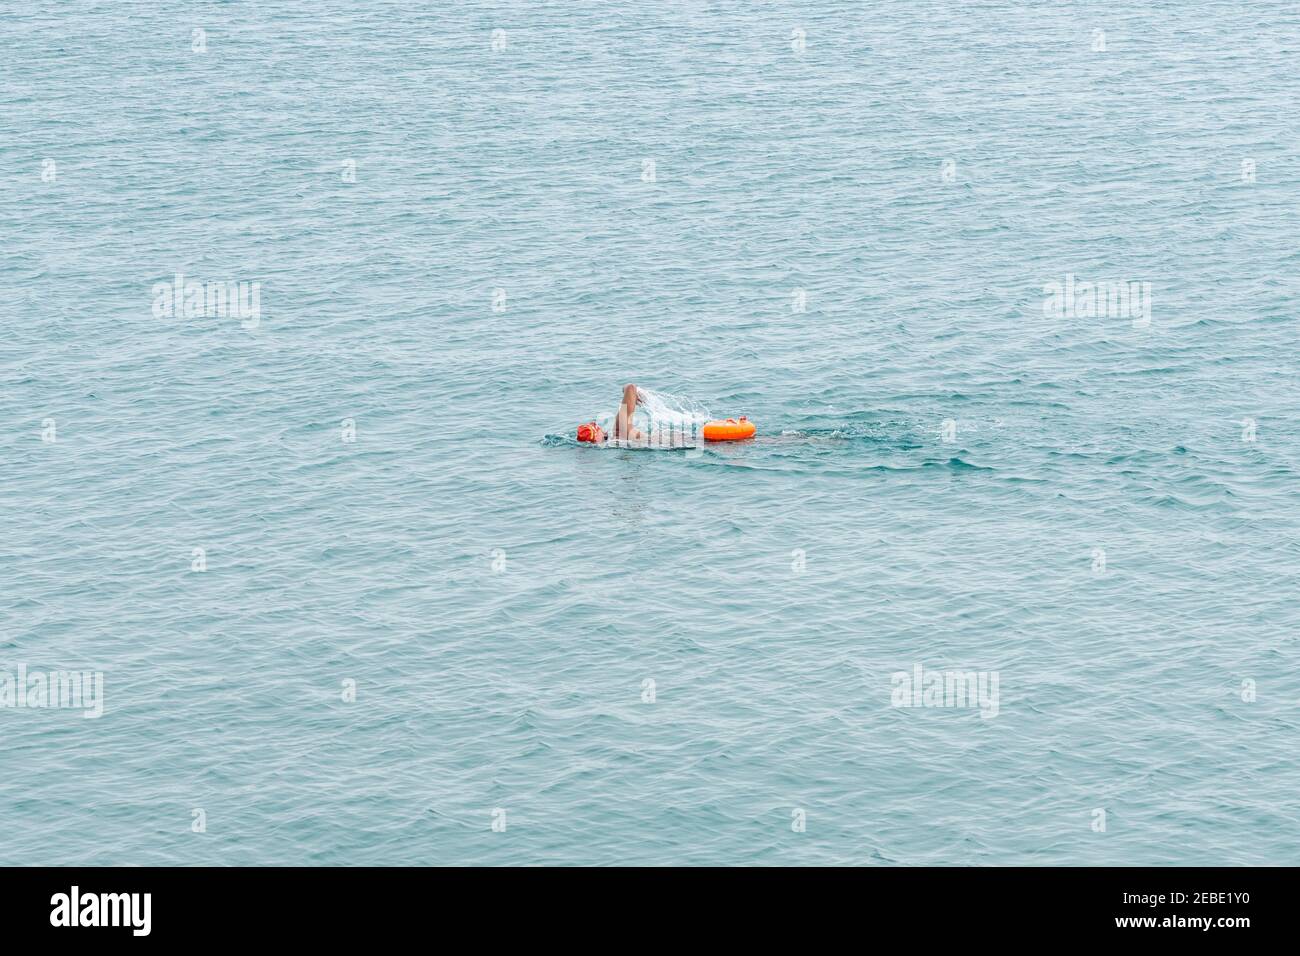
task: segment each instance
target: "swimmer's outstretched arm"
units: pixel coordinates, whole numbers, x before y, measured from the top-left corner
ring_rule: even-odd
[[[629,383],[624,388],[622,400],[617,413],[615,424],[615,437],[633,440],[644,440],[646,435],[633,426],[633,416],[637,405],[641,403],[637,388],[634,384]]]

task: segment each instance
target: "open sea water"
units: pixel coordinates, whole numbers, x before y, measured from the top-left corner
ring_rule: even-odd
[[[1300,858],[1298,305],[1300,292],[1300,9],[1288,2],[952,2],[125,3],[11,3],[0,27],[0,864],[1295,864]],[[572,440],[577,423],[612,412],[627,381],[759,423],[755,441],[674,452],[593,448]],[[29,698],[31,676],[62,669],[102,674],[102,717]],[[898,707],[917,672],[977,674],[987,695],[978,707],[947,692]],[[172,301],[186,281],[256,285],[256,309]]]

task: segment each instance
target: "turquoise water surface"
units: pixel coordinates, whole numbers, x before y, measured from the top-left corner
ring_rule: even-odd
[[[1295,864],[1299,858],[1300,406],[1296,372],[1300,281],[1300,8],[1279,2],[989,3],[341,3],[80,3],[15,3],[0,20],[0,422],[0,864]],[[627,381],[759,422],[753,442],[674,451],[580,447],[574,426],[614,409]],[[19,671],[101,674],[102,716],[33,704]],[[916,668],[976,674],[996,700],[895,707]],[[185,282],[229,283],[236,306],[202,294],[188,310]],[[1092,304],[1085,283],[1119,284]]]

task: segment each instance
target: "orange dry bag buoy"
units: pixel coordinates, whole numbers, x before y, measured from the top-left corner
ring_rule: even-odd
[[[707,422],[703,428],[703,435],[706,441],[735,441],[747,439],[753,437],[756,432],[756,425],[742,415],[739,419],[731,418],[724,420],[716,420]]]

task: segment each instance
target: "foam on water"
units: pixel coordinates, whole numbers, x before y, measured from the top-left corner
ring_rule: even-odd
[[[648,417],[651,428],[666,427],[670,428],[702,424],[714,418],[705,406],[692,399],[659,391],[638,385],[638,393]]]

